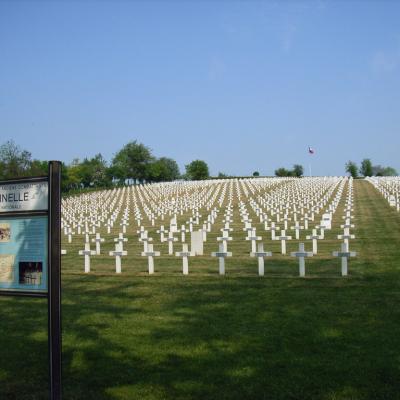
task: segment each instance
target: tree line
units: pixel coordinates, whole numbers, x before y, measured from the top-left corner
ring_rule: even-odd
[[[114,156],[109,163],[100,153],[91,158],[86,157],[82,160],[74,159],[70,164],[62,163],[62,190],[65,192],[87,188],[108,188],[113,186],[137,183],[174,181],[178,179],[193,180],[201,180],[210,178],[209,168],[206,162],[202,160],[194,160],[185,166],[185,173],[181,174],[177,162],[171,158],[165,157],[155,157],[150,148],[134,140],[123,146]],[[13,141],[9,140],[0,146],[0,179],[5,179],[43,175],[47,174],[48,162],[32,158],[32,154],[19,146]],[[372,165],[371,159],[363,159],[359,168],[353,161],[346,162],[345,170],[354,178],[360,176],[392,176],[397,175],[397,171],[391,167],[383,167],[379,165]],[[296,163],[291,170],[282,167],[275,170],[275,175],[279,177],[302,177],[304,167]],[[234,178],[220,172],[217,178]],[[253,177],[260,176],[259,171],[254,171]]]
[[[278,177],[300,177],[303,175],[304,171],[303,166],[298,164],[294,164],[292,169],[287,169],[282,167],[275,170],[275,175]]]
[[[177,162],[171,158],[165,157],[156,158],[148,147],[136,141],[131,141],[122,147],[109,163],[100,153],[91,158],[86,157],[82,160],[74,159],[70,164],[62,163],[62,191],[68,191],[86,188],[108,188],[113,186],[136,183],[173,181],[179,179],[196,180],[207,179],[209,175],[209,169],[207,163],[201,160],[194,160],[185,166],[185,173],[181,175]],[[32,158],[32,154],[18,145],[14,141],[10,140],[0,146],[0,179],[18,178],[32,176],[46,175],[48,162]]]
[[[361,161],[360,168],[356,163],[352,161],[348,161],[345,165],[345,171],[354,178],[356,178],[359,176],[369,177],[372,176],[397,176],[398,174],[396,170],[392,167],[384,167],[380,165],[373,165],[371,159],[366,158]]]

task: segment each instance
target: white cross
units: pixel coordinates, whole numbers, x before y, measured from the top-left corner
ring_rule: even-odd
[[[299,236],[300,230],[301,230],[305,227],[299,225],[299,223],[295,223],[297,224],[291,227],[292,230],[295,230],[295,236],[296,240],[299,240]]]
[[[345,243],[341,243],[341,251],[336,251],[332,253],[333,256],[342,258],[341,259],[341,272],[342,276],[347,276],[348,274],[348,258],[351,257],[355,257],[358,253],[349,251]]]
[[[258,236],[256,236],[256,228],[254,228],[250,231],[248,231],[248,235],[246,238],[247,241],[251,241],[251,251],[253,254],[256,250],[256,241],[258,241],[262,239],[262,237]]]
[[[290,236],[286,236],[285,231],[286,230],[282,230],[281,232],[281,236],[276,237],[276,240],[280,240],[281,242],[281,251],[282,255],[285,255],[286,253],[286,241],[288,240],[292,240],[292,237]]]
[[[353,224],[351,224],[351,220],[350,219],[346,219],[345,222],[345,224],[341,225],[340,224],[340,228],[344,229],[347,228],[353,228],[356,226]]]
[[[285,215],[283,219],[284,223],[284,230],[287,230],[288,225],[288,221],[292,221],[291,220],[288,216],[289,215]]]
[[[107,233],[110,234],[111,230],[112,226],[113,228],[113,224],[110,220],[105,224],[107,227]]]
[[[305,257],[312,257],[314,253],[310,252],[306,252],[304,249],[304,243],[299,243],[299,250],[296,252],[291,252],[291,256],[293,257],[297,257],[299,260],[299,275],[302,277],[306,276],[305,275]]]
[[[75,233],[71,230],[73,229],[69,227],[68,230],[68,243],[71,243],[72,241],[72,235]]]
[[[220,251],[211,253],[211,256],[214,257],[218,257],[219,259],[219,273],[220,275],[224,275],[225,273],[225,259],[226,257],[230,257],[232,256],[232,252],[230,252],[224,251],[224,249],[223,244],[220,244],[219,246],[219,250]]]
[[[119,234],[118,238],[114,238],[114,242],[119,243],[121,246],[121,252],[123,249],[123,242],[127,242],[128,240],[128,239],[123,237],[123,233],[119,233]]]
[[[278,230],[280,230],[280,228],[275,226],[275,222],[272,222],[270,227],[269,227],[265,230],[270,231],[271,231],[271,240],[275,240],[276,238],[276,233],[274,233]]]
[[[148,237],[148,232],[146,231],[144,231],[139,239],[140,242],[143,242],[144,248],[144,250],[142,251],[147,252],[148,250],[148,248],[149,242],[153,241],[153,239]]]
[[[307,212],[304,217],[304,218],[301,219],[304,220],[304,229],[308,230],[308,223],[310,219],[311,221],[311,218],[309,218]]]
[[[312,242],[313,254],[317,254],[317,240],[323,239],[322,238],[322,236],[317,235],[317,233],[316,229],[313,229],[312,231],[312,235],[307,235],[306,238],[308,240],[312,240]]]
[[[167,239],[165,240],[168,241],[168,245],[169,255],[173,255],[173,242],[177,241],[178,239],[173,236],[173,232],[171,231],[170,231]]]
[[[190,217],[188,222],[186,222],[189,226],[189,232],[192,232],[193,230],[193,225],[194,221],[192,217]]]
[[[223,233],[222,237],[217,237],[217,241],[222,241],[223,249],[226,253],[227,249],[227,241],[232,241],[232,237],[227,236],[229,235],[228,231],[224,230],[223,229]]]
[[[245,228],[244,226],[243,231],[246,231],[247,233],[253,229],[251,225],[251,224],[250,220],[245,220],[244,222],[245,224]]]
[[[181,232],[181,242],[184,243],[186,238],[185,234],[189,232],[186,228],[185,225],[181,225],[180,234]]]
[[[140,236],[141,237],[145,231],[145,230],[144,226],[140,226],[140,230],[136,231]]]
[[[109,254],[110,256],[114,256],[116,260],[116,273],[121,273],[121,257],[127,255],[127,251],[124,251],[122,246],[122,242],[120,242],[115,244],[115,249],[114,251],[110,251]]]
[[[344,228],[344,232],[343,235],[339,235],[336,237],[340,240],[344,240],[345,245],[346,243],[346,247],[348,250],[349,246],[349,239],[355,239],[355,235],[351,234],[350,235],[349,228]]]
[[[100,255],[100,243],[104,242],[104,238],[102,238],[100,237],[100,233],[96,233],[96,237],[92,239],[92,242],[95,242],[96,248],[96,254],[99,255]]]
[[[164,229],[164,225],[161,225],[159,230],[155,231],[160,234],[160,241],[162,242],[166,241],[164,239],[164,234],[168,233],[168,231]]]
[[[183,273],[184,275],[188,275],[189,271],[188,262],[188,257],[196,255],[194,254],[196,253],[188,251],[188,245],[184,243],[182,245],[182,250],[181,252],[177,252],[174,254],[178,257],[182,257],[183,265]]]
[[[222,232],[226,231],[227,232],[234,231],[232,230],[234,229],[230,228],[230,224],[229,222],[225,222],[224,224],[224,228],[221,229]]]
[[[78,235],[82,234],[81,233],[81,228],[84,226],[80,223],[82,222],[78,222],[76,226],[77,226],[78,229],[77,230]]]
[[[156,251],[153,250],[153,246],[152,244],[148,244],[147,251],[141,253],[142,256],[147,256],[148,258],[148,270],[149,274],[153,274],[154,272],[154,257],[156,256],[160,256],[160,252]]]
[[[251,252],[250,255],[252,257],[257,257],[258,259],[258,274],[261,276],[265,275],[264,274],[264,258],[267,257],[271,257],[273,253],[264,251],[263,244],[264,243],[258,243],[257,250],[256,252]]]
[[[198,230],[202,232],[202,236],[203,242],[206,242],[207,240],[207,225],[205,224],[203,224],[203,228]]]
[[[129,224],[128,221],[124,219],[120,225],[121,226],[122,226],[123,233],[126,233],[126,227],[130,225]]]
[[[84,269],[85,273],[89,273],[90,271],[90,256],[92,255],[96,255],[96,251],[92,250],[90,250],[90,245],[89,243],[85,243],[85,249],[79,251],[79,255],[84,255]]]

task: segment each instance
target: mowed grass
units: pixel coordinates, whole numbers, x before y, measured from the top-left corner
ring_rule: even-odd
[[[352,246],[360,255],[349,262],[350,277],[339,277],[340,261],[326,255],[339,244],[328,239],[321,255],[306,261],[307,278],[299,279],[296,260],[278,256],[266,260],[266,277],[256,276],[257,262],[245,255],[251,244],[235,249],[238,256],[227,260],[225,278],[217,275],[217,259],[190,259],[190,276],[181,276],[181,260],[174,257],[155,259],[156,275],[149,277],[146,273],[146,260],[139,257],[122,260],[122,276],[116,276],[108,256],[92,260],[92,275],[83,275],[83,258],[76,259],[76,250],[83,247],[74,243],[64,260],[62,309],[63,313],[63,390],[65,399],[351,399],[398,399],[400,393],[400,217],[368,182],[355,181],[356,240]],[[47,310],[45,300],[0,297],[0,399],[46,399],[48,379],[47,360]],[[294,251],[298,242],[288,245],[288,251]],[[215,238],[210,249],[206,248],[206,254],[215,249]],[[279,243],[274,243],[273,251],[279,251]],[[339,209],[336,218],[342,219]]]

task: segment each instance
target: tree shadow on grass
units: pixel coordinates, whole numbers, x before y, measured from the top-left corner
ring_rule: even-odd
[[[152,332],[154,342],[168,350],[152,374],[158,375],[160,381],[167,379],[169,386],[175,389],[167,398],[241,399],[245,398],[302,399],[340,399],[398,398],[400,389],[398,361],[400,345],[399,326],[393,314],[392,306],[399,300],[399,293],[396,299],[377,293],[365,294],[364,290],[328,288],[313,290],[305,287],[292,290],[270,289],[261,282],[251,279],[247,282],[234,280],[203,285],[189,297],[186,287],[181,289],[173,302],[166,305],[164,312],[173,314],[181,322]],[[390,323],[382,325],[382,317]]]
[[[356,281],[331,280],[322,284],[316,279],[258,279],[254,277],[178,277],[174,276],[146,277],[124,280],[120,277],[72,276],[64,283],[63,300],[63,337],[64,399],[71,399],[370,399],[396,399],[399,392],[399,358],[400,340],[398,303],[400,295],[395,286],[368,288]],[[0,397],[7,399],[47,399],[47,336],[46,301],[30,299],[0,299],[2,323],[0,329],[2,340],[1,350]]]
[[[0,390],[0,398],[10,400],[46,399],[48,395],[48,356],[47,333],[47,302],[42,299],[33,299],[0,297],[0,304]]]

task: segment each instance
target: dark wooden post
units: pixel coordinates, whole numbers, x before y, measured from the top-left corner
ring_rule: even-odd
[[[49,212],[48,259],[49,263],[48,278],[48,323],[49,345],[49,363],[50,385],[50,396],[51,400],[60,400],[62,395],[61,368],[61,264],[61,163],[58,161],[49,161]]]

